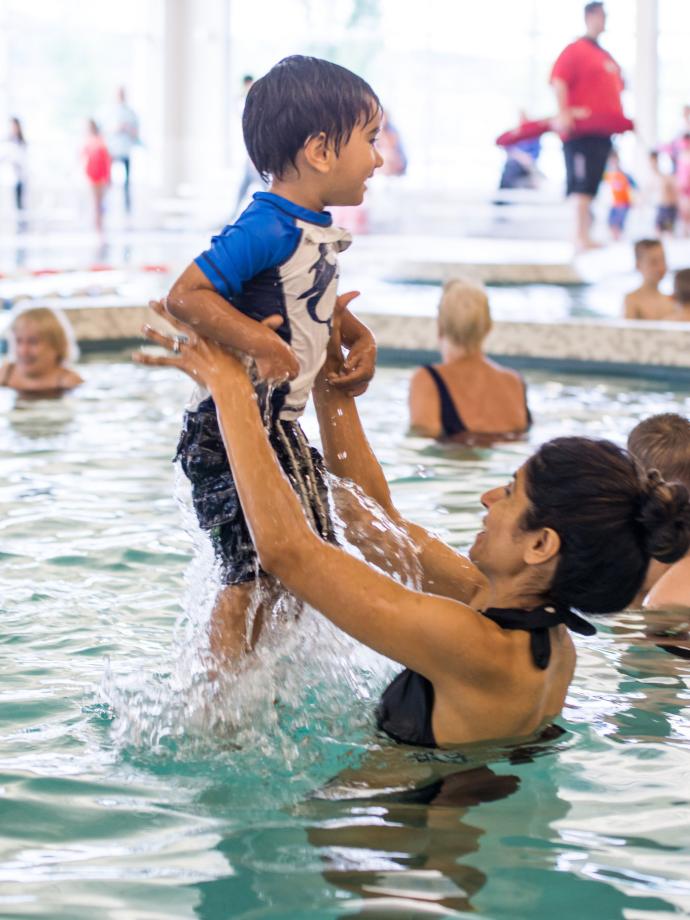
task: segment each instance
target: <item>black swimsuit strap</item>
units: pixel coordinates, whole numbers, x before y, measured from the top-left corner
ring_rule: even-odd
[[[433,365],[424,365],[425,369],[429,372],[436,385],[439,396],[441,412],[441,422],[444,436],[451,436],[466,431],[466,427],[455,405],[445,382],[440,374]]]
[[[579,634],[590,636],[596,634],[596,628],[569,608],[561,608],[547,605],[528,611],[516,608],[489,608],[482,614],[502,628],[523,630],[530,632],[530,643],[533,660],[536,666],[541,669],[547,669],[550,660],[551,648],[549,629],[560,624],[566,625],[570,630]]]

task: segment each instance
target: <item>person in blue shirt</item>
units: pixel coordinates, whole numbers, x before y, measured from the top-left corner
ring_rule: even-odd
[[[306,440],[299,423],[315,379],[325,360],[337,290],[339,254],[351,244],[349,233],[333,225],[327,206],[361,204],[368,180],[383,162],[376,145],[383,110],[377,96],[364,80],[337,64],[314,58],[293,55],[281,61],[250,87],[243,114],[243,132],[249,157],[262,177],[271,181],[268,192],[258,192],[237,221],[212,238],[210,246],[184,270],[167,297],[167,311],[202,335],[253,359],[255,387],[270,440],[314,530],[325,539],[334,540],[322,459]],[[215,405],[207,390],[198,387],[185,419],[176,457],[191,482],[193,503],[201,527],[210,533],[223,585],[211,616],[210,651],[219,664],[235,660],[255,642],[278,587],[263,574],[240,504],[217,421]],[[376,346],[370,331],[345,309],[341,334],[350,354],[337,385],[355,396],[364,391],[374,372]],[[257,577],[262,581],[262,593],[256,594]]]

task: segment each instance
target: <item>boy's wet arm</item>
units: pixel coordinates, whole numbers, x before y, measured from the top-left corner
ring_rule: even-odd
[[[274,332],[274,317],[269,317],[261,323],[249,317],[233,306],[231,302],[216,291],[211,283],[196,265],[192,264],[174,284],[166,300],[166,308],[173,317],[188,324],[199,334],[255,359],[260,375],[266,379],[277,380],[294,379],[299,372],[299,362],[293,350]]]

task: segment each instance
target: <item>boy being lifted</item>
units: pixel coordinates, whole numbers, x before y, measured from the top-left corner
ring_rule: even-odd
[[[325,360],[337,292],[338,254],[352,243],[348,232],[333,226],[327,205],[357,205],[363,201],[367,180],[384,161],[375,147],[383,109],[368,83],[341,66],[316,58],[293,56],[283,59],[250,88],[243,113],[243,133],[250,158],[263,178],[272,178],[269,192],[259,192],[233,225],[227,226],[175,282],[167,299],[167,310],[203,335],[255,359],[256,387],[273,446],[315,529],[324,539],[333,539],[322,458],[308,443],[299,423],[315,379]],[[210,533],[224,586],[217,598],[211,620],[210,651],[219,662],[235,659],[256,641],[264,613],[260,606],[250,628],[247,613],[257,577],[263,577],[229,467],[211,396],[198,388],[192,406],[187,410],[176,456],[191,483],[193,503],[201,527]],[[341,329],[343,343],[349,350],[344,373],[333,383],[356,395],[364,391],[374,372],[376,349],[371,332],[345,309]]]

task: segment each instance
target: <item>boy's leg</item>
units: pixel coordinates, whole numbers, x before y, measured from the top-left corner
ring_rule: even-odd
[[[266,619],[278,595],[278,588],[273,580],[266,578],[259,578],[255,580],[222,587],[217,596],[211,616],[209,637],[211,654],[215,662],[220,666],[234,663],[255,646],[259,638]]]

